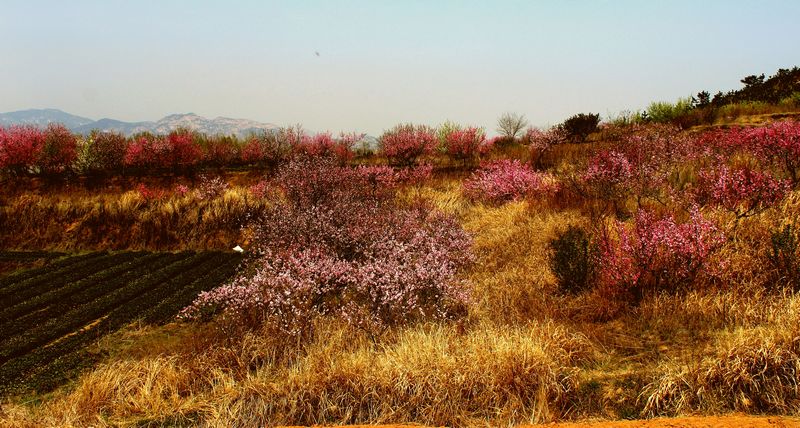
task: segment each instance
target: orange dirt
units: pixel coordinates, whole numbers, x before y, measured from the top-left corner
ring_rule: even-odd
[[[730,415],[726,416],[718,416],[667,418],[658,418],[646,420],[611,421],[567,423],[557,423],[534,426],[541,428],[547,427],[558,428],[591,428],[598,427],[621,428],[712,428],[747,427],[757,428],[768,427],[800,427],[800,418],[777,416],[763,416]]]
[[[772,416],[726,415],[728,416],[701,416],[670,418],[659,418],[644,420],[607,421],[581,422],[555,423],[523,426],[527,428],[598,428],[602,427],[609,428],[731,428],[735,427],[758,428],[800,428],[800,417]],[[420,428],[420,425],[352,425],[345,428]],[[283,427],[287,428],[300,428],[298,427]]]

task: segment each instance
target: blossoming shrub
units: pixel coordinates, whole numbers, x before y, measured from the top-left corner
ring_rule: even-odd
[[[446,129],[443,133],[442,138],[443,150],[451,159],[464,164],[470,164],[476,161],[480,155],[486,154],[491,148],[486,139],[485,133],[483,129],[475,127],[460,128],[459,126]]]
[[[416,163],[419,157],[430,154],[434,150],[436,143],[436,136],[434,131],[430,127],[408,124],[403,124],[396,126],[390,130],[384,132],[380,139],[380,146],[382,154],[388,158],[391,163],[404,166],[412,165]]]
[[[198,199],[203,200],[208,200],[216,198],[223,195],[228,190],[229,186],[227,182],[220,176],[211,177],[204,175],[200,177],[200,181],[196,191]]]
[[[534,165],[538,170],[544,168],[543,157],[555,146],[567,142],[567,133],[560,127],[553,127],[547,130],[541,130],[533,127],[528,129],[523,139],[529,146],[531,150],[531,158]]]
[[[131,137],[123,161],[125,167],[142,169],[149,168],[155,169],[161,166],[161,159],[167,158],[168,147],[164,137],[145,133]]]
[[[191,132],[180,130],[169,133],[166,138],[166,144],[167,148],[160,160],[160,167],[165,168],[187,168],[195,166],[201,162],[203,158],[202,150],[195,140]]]
[[[729,157],[734,154],[744,154],[752,158],[765,168],[770,168],[790,179],[795,187],[800,181],[800,121],[779,121],[764,126],[752,128],[744,128],[738,127],[727,129],[710,131],[701,135],[700,139],[704,145],[720,156]]]
[[[248,250],[258,255],[246,271],[232,283],[201,295],[182,315],[188,318],[200,318],[212,314],[221,314],[221,319],[243,327],[264,323],[286,334],[301,335],[309,332],[314,318],[332,315],[371,332],[424,319],[444,319],[463,315],[467,296],[466,284],[458,278],[458,273],[472,261],[470,238],[453,218],[439,213],[424,205],[399,206],[390,192],[374,192],[364,179],[363,172],[338,166],[333,158],[296,158],[278,172],[273,184],[283,192],[282,202],[277,203],[252,225],[254,247]]]
[[[800,182],[800,121],[779,121],[763,127],[754,128],[746,133],[750,141],[750,146],[754,152],[759,154],[766,160],[776,167],[782,170],[792,181],[795,186]]]
[[[537,172],[530,167],[517,160],[499,160],[484,165],[463,183],[464,194],[470,199],[492,204],[499,204],[509,201],[522,199],[535,193],[546,196],[553,193],[558,189],[554,178],[549,174]]]
[[[339,138],[335,138],[329,133],[320,133],[313,136],[304,136],[299,144],[296,148],[296,152],[304,155],[311,156],[334,157],[340,164],[344,164],[352,159],[354,155],[353,148],[355,142],[359,139],[357,135],[353,134],[342,134]]]
[[[604,295],[616,299],[633,299],[633,303],[637,303],[648,293],[665,291],[672,292],[691,286],[698,275],[707,271],[709,260],[725,241],[723,233],[711,222],[703,218],[699,212],[694,209],[689,220],[678,224],[671,215],[659,216],[647,210],[640,210],[636,215],[632,225],[616,221],[601,233],[598,242],[598,283]]]
[[[630,182],[634,175],[633,167],[627,157],[622,153],[611,150],[605,150],[594,155],[588,162],[587,168],[581,178],[582,180],[592,192],[593,196],[607,200],[617,200],[622,198],[632,190]]]
[[[109,173],[118,171],[123,165],[128,146],[128,141],[122,134],[115,132],[95,132],[91,133],[85,143],[83,154],[82,165],[86,172],[93,173]]]
[[[41,151],[45,143],[45,133],[39,129],[31,126],[12,126],[7,128],[0,128],[0,169],[4,169],[9,171],[14,174],[21,174],[30,173],[36,165],[40,157]]]
[[[723,165],[719,168],[701,171],[698,176],[697,188],[695,192],[700,202],[715,203],[736,215],[737,219],[755,215],[780,202],[785,196],[791,187],[789,181],[775,179],[771,174],[744,167],[734,169]]]
[[[74,161],[77,159],[77,139],[64,125],[52,124],[46,128],[44,135],[44,140],[36,164],[42,173],[47,174],[55,174],[70,170]]]

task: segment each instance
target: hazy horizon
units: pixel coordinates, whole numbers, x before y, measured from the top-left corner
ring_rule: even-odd
[[[652,101],[670,101],[704,90],[713,92],[740,88],[739,79],[750,74],[770,73],[800,64],[800,28],[795,21],[800,14],[800,1],[663,3],[623,1],[520,2],[415,1],[393,2],[201,2],[173,1],[147,3],[86,1],[4,1],[0,22],[4,66],[0,68],[0,112],[49,107],[94,119],[107,117],[127,121],[155,120],[168,114],[193,112],[202,116],[243,118],[282,125],[300,123],[312,131],[361,131],[376,135],[395,124],[408,121],[434,125],[449,120],[494,129],[496,118],[506,110],[524,114],[533,125],[547,126],[578,112],[596,112],[603,116],[642,108]]]

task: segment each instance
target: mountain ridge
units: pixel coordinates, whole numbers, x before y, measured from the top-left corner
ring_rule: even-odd
[[[30,109],[4,113],[0,113],[0,126],[21,125],[29,125],[44,127],[51,123],[61,123],[75,133],[87,134],[93,130],[120,132],[127,136],[142,132],[149,132],[157,134],[165,134],[179,128],[184,128],[210,135],[232,135],[243,136],[253,133],[273,130],[278,127],[274,124],[245,119],[238,119],[219,116],[211,119],[192,113],[181,113],[171,114],[155,121],[128,122],[110,118],[95,120],[80,116],[73,115],[58,109]]]

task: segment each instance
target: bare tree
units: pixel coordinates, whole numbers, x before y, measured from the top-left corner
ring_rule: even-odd
[[[516,113],[506,112],[498,119],[497,126],[497,131],[503,136],[510,139],[515,139],[528,124],[528,123],[524,116]]]

